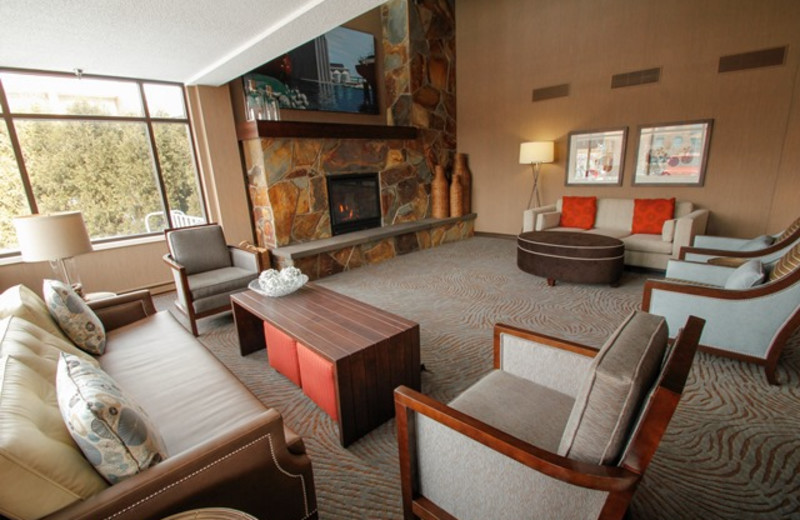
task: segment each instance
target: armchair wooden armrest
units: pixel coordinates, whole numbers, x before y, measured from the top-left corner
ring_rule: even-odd
[[[414,431],[415,414],[422,414],[447,427],[475,441],[540,473],[570,484],[624,496],[632,494],[639,480],[637,473],[620,467],[595,465],[569,459],[530,444],[407,387],[402,386],[395,389],[395,406],[401,477],[401,489],[404,505],[412,504],[411,510],[404,510],[405,518],[410,520],[416,517],[447,519],[454,518],[420,494],[413,477],[416,473],[414,466],[416,458]],[[609,500],[610,508],[621,507],[623,512],[628,501]]]
[[[106,332],[134,322],[156,313],[155,307],[150,292],[146,290],[140,290],[87,303],[102,322]]]

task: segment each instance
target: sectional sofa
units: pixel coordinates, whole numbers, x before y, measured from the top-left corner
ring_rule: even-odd
[[[54,320],[43,300],[29,288],[18,284],[0,295],[0,483],[0,515],[14,519],[74,519],[113,518],[119,520],[159,519],[188,510],[211,507],[231,508],[262,519],[304,520],[317,517],[312,467],[301,438],[284,425],[280,413],[263,405],[253,394],[167,312],[156,312],[149,294],[145,291],[94,302],[91,307],[102,322],[106,333],[104,353],[95,357],[77,348]],[[167,454],[162,460],[112,485],[104,479],[70,434],[59,411],[58,394],[64,390],[55,382],[60,359],[70,357],[105,373],[144,410],[161,437]]]

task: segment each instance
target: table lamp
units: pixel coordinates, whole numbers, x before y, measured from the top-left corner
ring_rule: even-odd
[[[80,294],[81,285],[79,277],[72,262],[72,257],[92,251],[92,246],[81,212],[60,212],[62,213],[40,214],[13,218],[23,262],[30,262],[49,261],[57,277],[73,287]]]
[[[531,203],[535,201],[534,207],[538,207],[540,204],[538,188],[538,183],[540,167],[542,163],[551,163],[554,159],[554,143],[551,141],[540,141],[536,142],[527,142],[521,143],[520,147],[519,164],[530,164],[532,169],[533,177],[533,185],[527,208],[532,208]]]

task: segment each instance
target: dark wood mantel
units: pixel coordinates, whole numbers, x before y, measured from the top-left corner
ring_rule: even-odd
[[[397,139],[408,140],[417,138],[417,131],[416,127],[398,126],[372,125],[329,123],[289,121],[250,121],[237,125],[237,136],[240,141],[265,137],[330,138],[361,139]]]

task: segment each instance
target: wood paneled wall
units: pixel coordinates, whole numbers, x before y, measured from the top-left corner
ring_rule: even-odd
[[[800,41],[800,2],[793,0],[770,0],[641,2],[636,0],[496,0],[490,3],[479,0],[458,0],[456,15],[458,106],[458,150],[468,154],[473,175],[474,206],[478,215],[475,231],[518,234],[532,182],[530,167],[518,164],[519,142],[534,140],[556,140],[556,163],[542,166],[541,191],[543,203],[551,203],[561,196],[594,194],[606,197],[678,197],[711,209],[709,233],[744,237],[780,230],[800,214],[800,79],[798,70]],[[704,187],[632,187],[639,124],[714,118],[714,127]],[[564,185],[568,132],[575,130],[629,126],[623,186],[570,188]],[[718,74],[719,56],[789,45],[784,65]],[[656,67],[662,67],[659,83],[611,90],[611,75]],[[532,103],[532,89],[570,83],[569,97]]]

